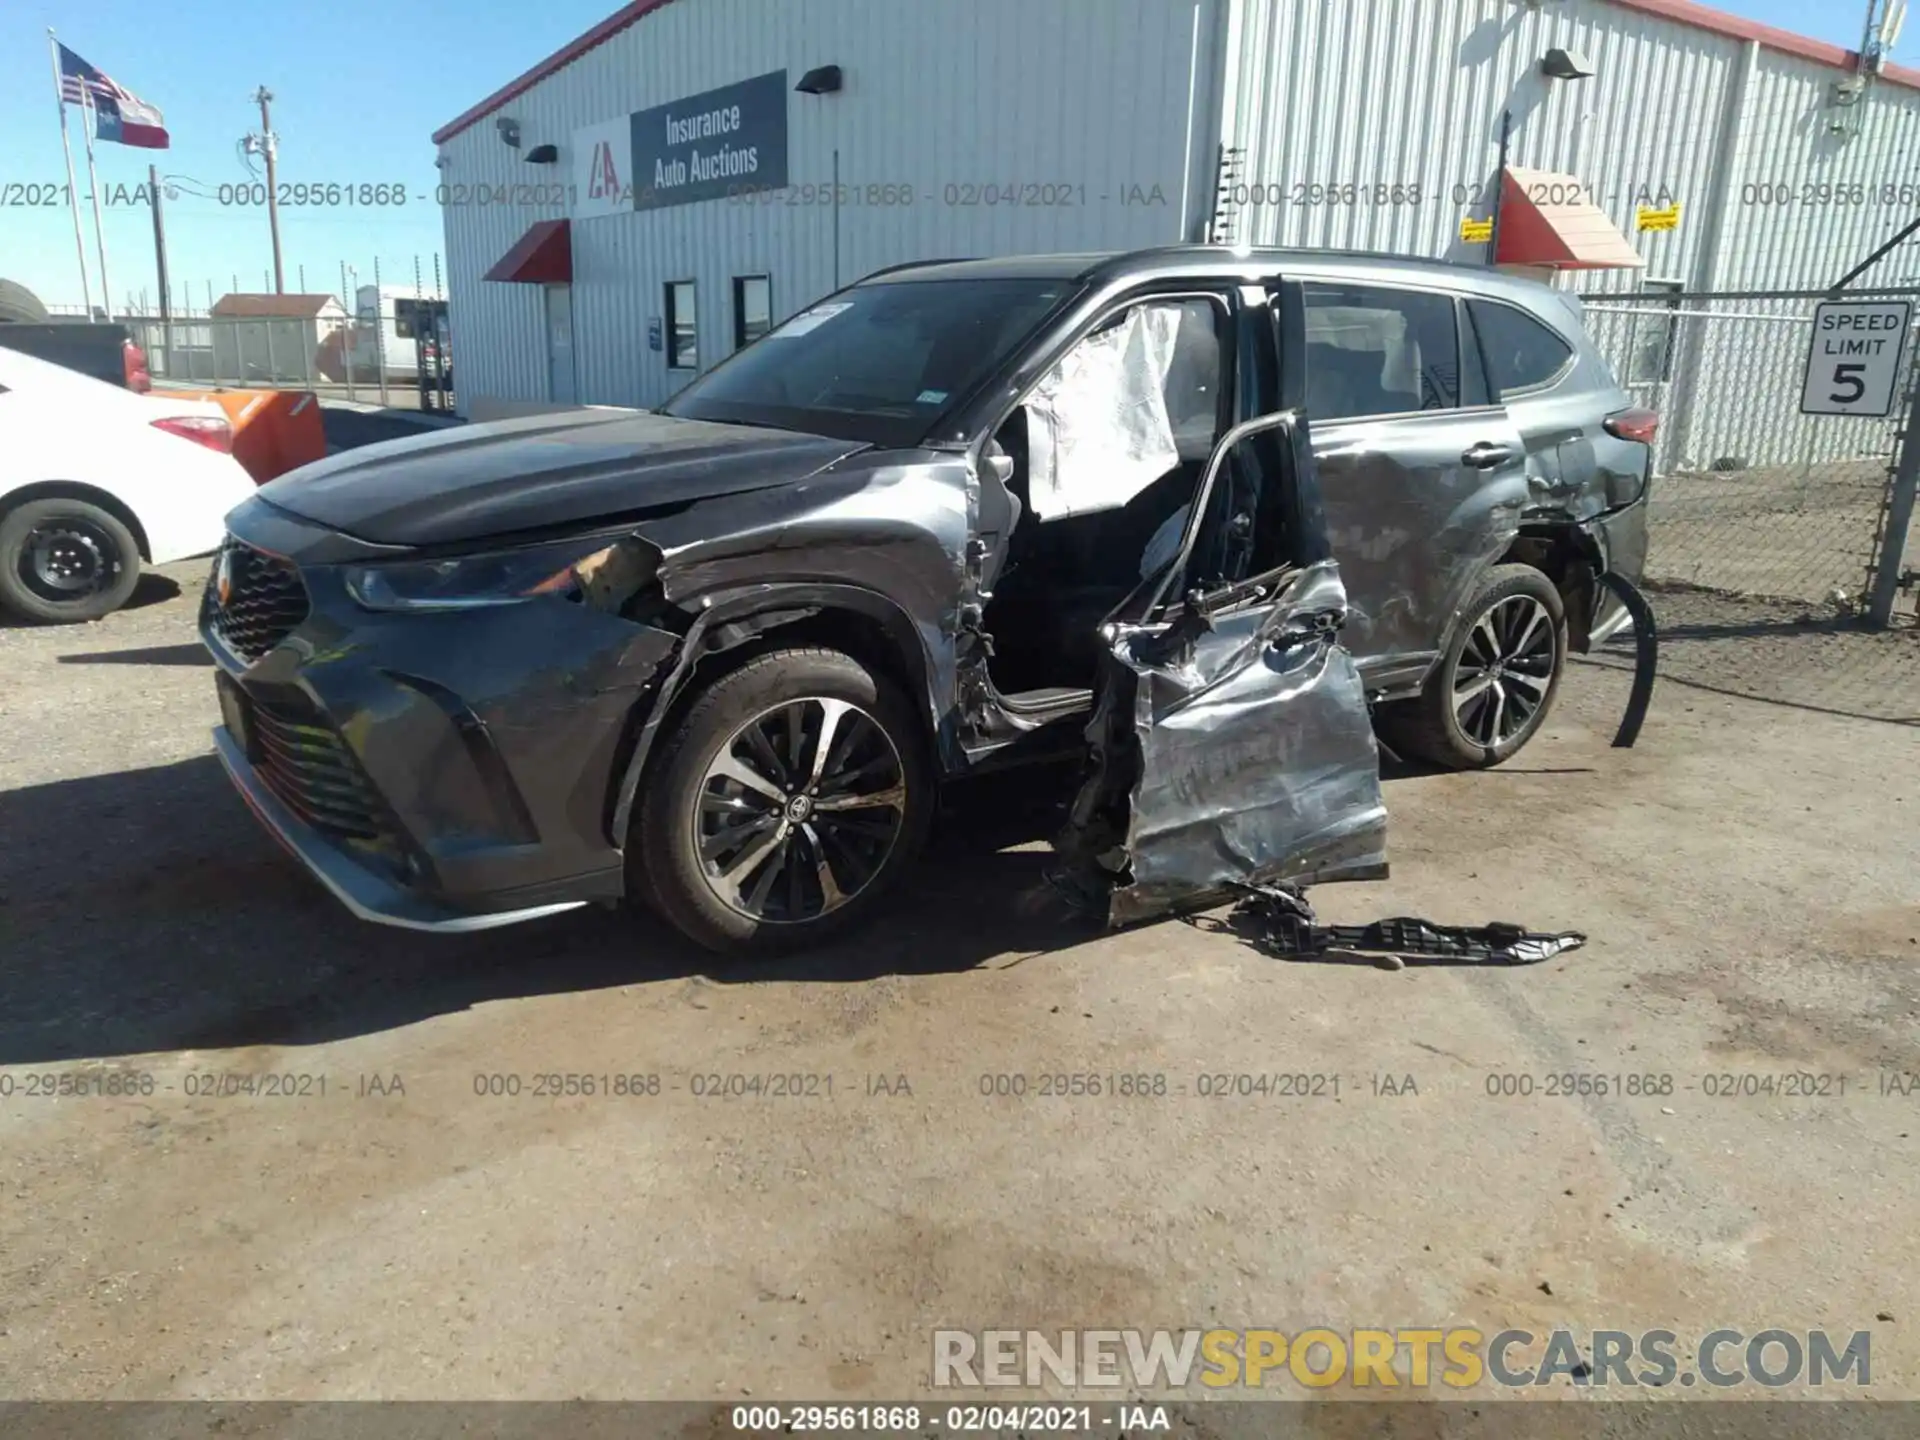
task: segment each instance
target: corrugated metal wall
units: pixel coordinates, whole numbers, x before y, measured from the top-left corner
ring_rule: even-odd
[[[1500,0],[1231,0],[1222,131],[1224,144],[1240,149],[1251,203],[1235,207],[1236,239],[1254,243],[1379,249],[1478,261],[1485,245],[1459,240],[1460,220],[1490,216],[1502,110],[1513,112],[1510,164],[1572,174],[1588,186],[1593,200],[1631,233],[1636,197],[1677,196],[1689,212],[1680,230],[1638,237],[1651,275],[1685,280],[1700,230],[1695,212],[1710,188],[1714,138],[1738,42],[1592,0],[1529,7]],[[1553,47],[1582,52],[1597,70],[1589,80],[1551,82],[1539,73],[1538,59]],[[1314,186],[1355,187],[1356,200],[1314,194]],[[1380,185],[1419,186],[1418,198],[1376,193]]]
[[[1838,71],[1809,60],[1754,47],[1745,60],[1749,69],[1724,173],[1720,244],[1696,277],[1701,290],[1820,289],[1833,284],[1920,212],[1920,91],[1879,83],[1857,104],[1840,110],[1828,104]],[[1666,447],[1675,468],[1701,467],[1731,458],[1754,464],[1807,464],[1891,457],[1896,434],[1892,420],[1810,416],[1798,413],[1814,305],[1804,301],[1707,302],[1679,326],[1670,406],[1677,414]],[[1853,287],[1920,284],[1920,249],[1902,246],[1861,276]],[[1837,121],[1855,133],[1835,133]]]
[[[1920,90],[1878,82],[1859,103],[1842,110],[1827,105],[1837,71],[1806,59],[1761,49],[1757,55],[1729,180],[1729,224],[1713,289],[1820,288],[1831,284],[1904,225],[1920,217]],[[1895,252],[1855,283],[1862,285],[1920,284],[1920,248]],[[1858,128],[1858,134],[1836,135],[1827,128],[1837,119]]]
[[[791,83],[813,65],[842,65],[846,89],[834,96],[789,96],[789,180],[794,187],[829,185],[835,148],[848,200],[840,206],[839,277],[843,283],[882,266],[914,258],[1137,247],[1181,239],[1185,196],[1211,197],[1214,146],[1209,121],[1217,0],[791,0],[684,0],[646,18],[502,108],[522,123],[521,151],[502,145],[491,115],[441,147],[449,186],[569,179],[575,129],[785,66]],[[648,319],[661,314],[666,281],[696,279],[702,365],[713,364],[732,349],[731,277],[770,273],[776,319],[790,315],[835,286],[832,207],[744,204],[721,199],[631,215],[574,220],[575,336],[579,397],[585,403],[656,404],[687,378],[646,347]],[[472,205],[447,211],[449,289],[460,395],[544,399],[547,391],[544,332],[538,288],[479,280],[533,220],[562,209]],[[1067,204],[969,204],[946,188],[1031,184],[1068,190]],[[867,203],[866,185],[910,187],[912,204]],[[560,147],[560,165],[531,167],[519,157],[542,142]],[[1196,77],[1199,117],[1188,125]]]
[[[1513,112],[1512,164],[1575,175],[1648,259],[1646,270],[1580,272],[1564,282],[1595,293],[1662,279],[1701,289],[1826,285],[1920,209],[1920,91],[1883,82],[1847,112],[1827,105],[1837,69],[1597,0],[1137,0],[682,0],[643,20],[503,107],[522,124],[522,150],[502,145],[490,115],[441,147],[450,188],[570,181],[575,129],[784,66],[791,80],[815,64],[845,68],[842,94],[789,97],[789,178],[795,187],[826,186],[840,158],[839,280],[911,258],[1140,246],[1191,236],[1213,210],[1216,142],[1239,151],[1239,203],[1230,206],[1233,239],[1250,243],[1369,248],[1480,261],[1485,246],[1459,240],[1461,218],[1490,215],[1501,111]],[[776,318],[787,316],[835,286],[832,207],[705,202],[647,213],[575,220],[575,337],[579,398],[598,403],[655,404],[686,378],[645,345],[666,280],[697,280],[703,366],[731,350],[733,275],[771,274]],[[538,290],[478,279],[533,221],[563,208],[471,202],[447,209],[449,284],[461,396],[547,397],[545,334]],[[1067,205],[950,204],[946,187],[1029,183],[1065,190]],[[1537,62],[1554,47],[1584,54],[1597,73],[1578,81],[1548,81]],[[1675,231],[1636,232],[1637,204],[1681,203]],[[1920,281],[1920,251],[1887,260],[1868,281]],[[868,184],[909,188],[913,204],[866,203]],[[560,147],[561,164],[535,168],[520,158],[541,142]],[[1720,377],[1712,354],[1688,355],[1689,373]],[[1841,117],[1860,127],[1852,137],[1828,133]]]
[[[538,286],[482,282],[480,277],[509,249],[535,219],[561,217],[565,207],[559,203],[534,206],[477,202],[478,187],[518,184],[566,184],[560,166],[534,167],[519,158],[536,142],[524,140],[520,152],[504,146],[490,116],[440,147],[440,190],[443,201],[451,352],[459,407],[463,414],[476,396],[546,400],[547,376],[542,292]],[[541,130],[540,113],[553,111],[537,89],[502,112],[519,117],[531,132]]]
[[[1376,248],[1478,261],[1485,245],[1459,241],[1460,219],[1487,217],[1503,109],[1512,111],[1511,164],[1573,175],[1634,242],[1648,263],[1644,271],[1591,271],[1573,278],[1584,291],[1636,288],[1643,278],[1686,282],[1692,289],[1825,286],[1920,209],[1912,183],[1920,172],[1920,91],[1884,82],[1848,112],[1827,106],[1837,69],[1599,0],[1564,0],[1534,7],[1500,0],[1229,0],[1222,140],[1240,151],[1249,197],[1281,202],[1235,206],[1235,238],[1250,242]],[[1537,65],[1551,47],[1577,52],[1593,63],[1592,78],[1549,81]],[[1636,204],[1680,201],[1682,221],[1672,232],[1635,232]],[[1896,184],[1887,202],[1819,191],[1819,185],[1877,187]],[[1358,203],[1328,203],[1300,186],[1355,185]],[[1359,187],[1421,185],[1419,203]],[[1762,182],[1783,184],[1791,199],[1782,204],[1749,187]],[[1830,135],[1829,122],[1845,117],[1860,123],[1857,136]]]
[[[1489,217],[1502,111],[1512,111],[1510,164],[1572,175],[1635,244],[1647,267],[1567,273],[1559,283],[1593,294],[1638,290],[1645,281],[1678,282],[1693,291],[1827,287],[1920,211],[1920,90],[1880,81],[1850,108],[1829,103],[1840,69],[1598,0],[1569,0],[1535,6],[1492,0],[1228,0],[1221,142],[1238,150],[1247,203],[1231,206],[1232,238],[1250,243],[1385,249],[1483,262],[1486,244],[1459,240],[1461,219]],[[1713,315],[1677,325],[1672,377],[1658,397],[1671,418],[1662,453],[1683,468],[1731,457],[1754,465],[1867,457],[1891,444],[1886,422],[1808,418],[1797,413],[1810,305],[1716,304]],[[1638,334],[1660,320],[1607,314],[1596,306],[1589,325],[1620,371]],[[1920,246],[1892,254],[1859,283],[1920,284]],[[1552,47],[1583,54],[1596,73],[1575,81],[1547,80],[1538,63]],[[1680,202],[1680,225],[1670,232],[1636,230],[1637,206]],[[1419,183],[1418,200],[1391,190]]]

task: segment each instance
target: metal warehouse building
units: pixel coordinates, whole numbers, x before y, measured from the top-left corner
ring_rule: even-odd
[[[1584,292],[1629,291],[1648,297],[1621,314],[1616,361],[1634,385],[1717,384],[1752,368],[1740,345],[1677,342],[1659,308],[1684,292],[1826,287],[1920,211],[1920,75],[1678,0],[637,0],[437,132],[461,410],[552,404],[650,405],[823,294],[880,267],[921,258],[1137,247],[1180,240],[1366,248],[1541,267]],[[1692,425],[1662,438],[1700,462],[1771,441]],[[1860,283],[1907,284],[1920,266],[1897,249]],[[1799,417],[1755,409],[1775,443]],[[1847,421],[1807,442],[1846,451]]]

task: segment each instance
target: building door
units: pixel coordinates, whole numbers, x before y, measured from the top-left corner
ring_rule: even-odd
[[[560,284],[545,286],[546,330],[550,401],[556,404],[569,405],[577,403],[571,309],[571,285]]]

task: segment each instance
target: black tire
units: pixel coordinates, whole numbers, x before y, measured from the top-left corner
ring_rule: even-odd
[[[105,509],[80,500],[57,498],[28,501],[0,516],[0,607],[23,619],[48,625],[96,620],[120,608],[132,594],[142,569],[137,541],[123,521]],[[69,574],[71,580],[92,582],[67,592],[49,578],[37,539],[45,541],[52,532],[60,548],[49,553],[48,565],[66,570],[76,563],[92,571]]]
[[[33,292],[17,282],[0,278],[0,323],[47,324],[50,317],[44,305]]]
[[[815,945],[865,920],[910,866],[923,845],[935,810],[934,776],[915,709],[895,684],[840,651],[812,647],[774,649],[721,676],[687,705],[648,771],[628,840],[629,889],[697,944],[721,954],[743,957],[776,954]],[[784,869],[771,884],[783,892],[778,898],[761,897],[765,910],[750,914],[723,898],[701,859],[699,834],[711,811],[702,804],[712,785],[727,785],[709,772],[747,727],[793,706],[806,714],[824,715],[823,700],[852,706],[829,748],[829,765],[839,745],[857,740],[885,772],[890,748],[905,795],[899,806],[863,812],[859,825],[892,830],[885,847],[858,835],[859,856],[840,849],[844,868],[831,866],[837,891],[841,875],[857,876],[855,861],[874,862],[869,875],[837,905],[825,900],[825,882],[810,879],[827,853],[821,837],[838,839],[840,819],[822,820],[826,810],[785,826],[794,848],[736,872],[735,894],[755,888],[788,852],[803,873],[797,881]],[[740,802],[760,807],[759,825],[786,811],[741,789],[729,815],[744,814]],[[805,770],[813,758],[802,736],[798,768]],[[803,777],[791,794],[811,793]],[[808,904],[816,899],[822,910],[809,917]]]
[[[1552,707],[1565,664],[1568,645],[1563,599],[1550,579],[1539,570],[1521,563],[1493,567],[1463,609],[1461,621],[1419,698],[1382,709],[1378,718],[1381,737],[1397,753],[1451,769],[1489,768],[1510,759],[1536,735]],[[1544,611],[1548,636],[1528,636],[1531,647],[1524,658],[1505,657],[1488,666],[1489,638],[1519,644],[1518,629],[1537,614],[1527,606],[1529,600]],[[1494,678],[1485,689],[1457,702],[1456,690],[1470,690],[1491,672]],[[1510,703],[1516,713],[1526,706],[1523,722],[1513,726],[1504,707]]]

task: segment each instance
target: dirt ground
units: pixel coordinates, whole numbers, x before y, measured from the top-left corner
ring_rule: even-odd
[[[1920,1096],[1883,1093],[1920,1070],[1920,650],[1885,651],[1877,712],[1765,690],[1796,642],[1791,628],[1694,636],[1632,752],[1607,747],[1628,686],[1617,658],[1575,667],[1545,734],[1503,771],[1390,779],[1392,879],[1315,892],[1329,919],[1509,920],[1588,932],[1588,947],[1534,968],[1313,963],[1270,958],[1215,916],[1102,935],[1060,918],[1041,884],[1047,796],[1033,782],[961,791],[911,892],[882,924],[832,951],[767,971],[722,968],[653,925],[595,911],[475,937],[440,939],[359,925],[262,835],[211,759],[212,676],[192,634],[199,563],[147,582],[137,607],[81,630],[0,629],[0,1085],[0,1350],[0,1395],[12,1398],[894,1398],[927,1394],[934,1327],[1441,1326],[1870,1331],[1873,1397],[1920,1396]],[[986,1098],[996,1076],[1161,1075],[1164,1095]],[[1324,1076],[1318,1098],[1203,1098],[1201,1075]],[[1669,1094],[1547,1096],[1555,1074],[1671,1077]],[[1783,1071],[1845,1077],[1844,1097],[1715,1094]],[[832,1096],[696,1095],[769,1073],[832,1078]],[[533,1098],[535,1075],[635,1076],[627,1094]],[[36,1077],[113,1077],[152,1094],[30,1094]],[[217,1094],[237,1074],[299,1076],[291,1095]],[[1534,1094],[1494,1098],[1503,1077],[1527,1077]]]
[[[1788,597],[1825,604],[1835,591],[1864,606],[1869,572],[1879,553],[1880,518],[1889,482],[1890,455],[1844,461],[1758,467],[1728,472],[1684,472],[1658,476],[1653,483],[1649,509],[1651,539],[1646,573],[1668,580],[1749,595]],[[1905,555],[1920,556],[1920,514],[1915,514]],[[1911,592],[1895,608],[1911,616],[1915,609]]]

